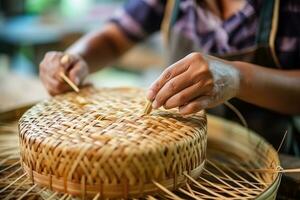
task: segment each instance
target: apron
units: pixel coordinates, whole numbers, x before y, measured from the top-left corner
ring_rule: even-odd
[[[237,60],[252,63],[271,68],[281,68],[280,63],[276,55],[275,48],[275,39],[278,26],[279,8],[280,0],[270,0],[266,1],[263,1],[260,14],[258,26],[258,31],[256,35],[256,43],[254,47],[247,48],[237,53],[231,53],[219,55],[212,55],[214,56],[228,60]],[[278,148],[286,131],[288,132],[281,151],[292,154],[298,154],[298,146],[293,134],[294,131],[292,123],[291,116],[283,115],[242,101],[235,98],[228,101],[232,104],[242,113],[248,124],[249,128],[253,130],[262,136],[272,144],[276,148]],[[192,52],[201,52],[197,44],[179,33],[171,30],[178,16],[179,10],[179,4],[180,0],[169,0],[166,6],[165,15],[162,24],[162,33],[168,49],[168,65],[175,62]],[[222,105],[212,109],[208,109],[208,113],[214,114],[234,121],[240,121],[233,112],[223,105]]]

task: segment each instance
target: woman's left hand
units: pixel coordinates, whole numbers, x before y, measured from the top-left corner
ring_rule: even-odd
[[[206,108],[210,108],[222,103],[237,95],[240,83],[240,73],[230,62],[219,59],[213,57],[205,56],[200,53],[192,53],[167,68],[157,80],[153,83],[148,92],[147,97],[152,103],[153,108],[158,108],[162,106],[167,109],[178,107],[181,114],[185,115],[194,113]]]

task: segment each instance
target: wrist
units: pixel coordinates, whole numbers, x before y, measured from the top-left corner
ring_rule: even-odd
[[[251,83],[251,81],[252,71],[250,67],[245,65],[245,63],[240,61],[231,61],[231,65],[236,69],[238,70],[239,74],[239,88],[237,92],[236,97],[240,99],[247,99],[247,92],[250,91]]]
[[[215,89],[220,91],[223,97],[221,98],[225,101],[232,98],[237,96],[239,94],[241,81],[241,77],[239,68],[237,68],[233,62],[225,60],[211,56],[206,56],[206,59],[213,76],[215,87]]]
[[[67,49],[66,49],[64,53],[74,57],[76,60],[76,62],[79,62],[84,63],[84,64],[89,72],[89,73],[94,71],[91,68],[91,64],[89,63],[88,62],[85,56],[84,52],[82,52],[75,48],[72,48],[72,46]]]

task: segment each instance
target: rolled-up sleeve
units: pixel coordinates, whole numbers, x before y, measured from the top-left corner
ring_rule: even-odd
[[[134,41],[140,41],[144,39],[149,35],[159,30],[160,28],[164,13],[165,1],[161,0],[128,0],[122,8],[118,9],[109,21],[116,23],[128,38]]]

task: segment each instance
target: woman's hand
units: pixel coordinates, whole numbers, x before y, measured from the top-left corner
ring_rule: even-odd
[[[60,61],[65,54],[61,52],[48,52],[40,64],[40,77],[43,83],[48,91],[51,95],[55,95],[63,93],[72,89],[59,75],[62,71],[69,77],[72,82],[78,86],[82,83],[83,79],[88,75],[88,66],[86,62],[78,55],[68,54],[69,59],[64,62]]]
[[[167,68],[158,79],[153,83],[148,92],[147,97],[150,101],[153,101],[153,107],[156,108],[163,106],[167,109],[178,107],[181,114],[189,114],[194,113],[206,108],[210,108],[224,102],[237,95],[240,83],[240,74],[238,70],[231,65],[228,61],[224,61],[213,57],[205,56],[200,53],[192,53]]]

